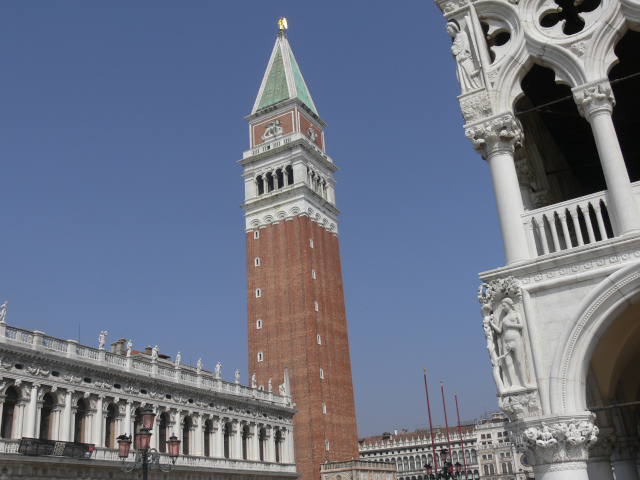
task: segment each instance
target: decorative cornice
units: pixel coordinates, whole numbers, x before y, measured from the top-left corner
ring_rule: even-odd
[[[482,159],[487,159],[494,154],[504,152],[513,153],[517,147],[521,146],[524,139],[523,131],[519,121],[510,113],[505,113],[483,122],[474,124],[467,127],[465,131],[465,135],[472,143],[475,150],[482,155]]]

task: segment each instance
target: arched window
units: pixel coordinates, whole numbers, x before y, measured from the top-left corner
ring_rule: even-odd
[[[493,464],[490,464],[489,467],[489,471],[491,475],[495,474],[495,468]]]
[[[19,398],[17,390],[13,387],[9,387],[5,393],[5,399],[2,412],[2,416],[0,428],[0,438],[12,438],[15,409]]]
[[[189,416],[185,416],[182,433],[182,451],[183,455],[190,455],[190,432],[193,424],[191,419]]]
[[[294,177],[293,170],[291,166],[287,166],[285,170],[287,179],[287,185],[292,185],[294,182]]]
[[[453,459],[452,463],[455,464],[457,461],[458,463],[458,453],[459,452],[456,451],[452,452],[452,459]]]
[[[264,461],[265,459],[266,437],[266,432],[265,428],[261,428],[259,432],[259,455],[260,461]]]
[[[211,436],[213,431],[212,426],[212,420],[207,420],[204,424],[204,445],[203,443],[204,449],[203,454],[207,457],[212,457],[211,446]]]
[[[469,463],[471,463],[470,452],[469,450],[466,450],[465,453],[466,462]]]
[[[245,425],[242,430],[242,457],[245,461],[246,460],[248,459],[248,445],[250,433],[250,429],[248,425]]]
[[[480,478],[479,473],[479,471],[478,470],[474,470],[473,474],[473,478],[475,479],[479,479]]]
[[[476,450],[474,449],[471,450],[472,463],[477,463],[477,457]]]
[[[279,189],[283,187],[284,187],[284,175],[282,169],[278,169],[277,171],[276,169],[277,188]]]
[[[259,239],[259,232],[260,231],[256,230],[254,232],[254,239]]]
[[[109,404],[107,408],[107,414],[105,420],[104,443],[105,447],[110,448],[115,448],[117,447],[115,439],[115,417],[116,409],[113,404]]]
[[[256,298],[260,298],[261,296],[261,290],[262,289],[258,288],[255,290],[255,294]]]
[[[158,424],[158,451],[161,453],[167,453],[167,427],[169,424],[169,415],[167,412],[163,412],[159,415]]]
[[[424,468],[428,462],[427,463],[427,459],[426,455],[422,455],[421,458],[421,468]]]
[[[316,301],[314,301],[314,309],[316,312],[319,311],[318,302]]]
[[[74,442],[79,443],[87,443],[85,440],[85,436],[87,417],[87,410],[86,405],[84,399],[79,399],[77,405],[75,417]]]
[[[261,195],[264,194],[264,181],[262,176],[258,176],[256,179],[256,181],[257,195]]]
[[[415,470],[415,461],[413,455],[411,458],[410,456],[409,462],[410,470]]]
[[[230,449],[232,425],[230,423],[226,423],[224,426],[223,436],[224,442],[224,457],[226,458],[230,458]]]
[[[46,393],[43,398],[43,404],[41,408],[40,423],[39,435],[38,439],[52,440],[52,426],[50,421],[54,403],[52,395],[50,393]]]
[[[482,466],[484,467],[484,473],[485,475],[489,475],[489,466],[487,465]]]
[[[257,358],[258,362],[262,362],[264,360],[264,356],[262,351],[260,351],[259,353],[258,351]]]
[[[409,469],[409,463],[408,458],[405,457],[403,460],[403,469],[406,471],[410,470]]]
[[[266,192],[268,193],[273,191],[274,189],[274,179],[272,174],[271,173],[267,173],[266,176]]]
[[[428,463],[433,466],[434,465],[433,461],[433,457],[432,454],[429,454],[428,457]]]
[[[276,463],[280,463],[281,461],[282,436],[281,430],[277,429],[275,435],[275,450],[276,460],[275,458]]]
[[[259,267],[260,265],[260,259],[261,258],[257,257],[254,259],[254,263],[255,267]]]
[[[317,334],[317,344],[320,345],[322,344],[321,338],[320,334]]]

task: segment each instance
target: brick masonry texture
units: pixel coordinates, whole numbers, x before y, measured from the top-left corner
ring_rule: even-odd
[[[254,239],[254,231],[247,232],[247,278],[249,375],[256,373],[258,384],[267,387],[269,378],[273,378],[274,391],[283,381],[284,368],[288,367],[293,401],[298,411],[294,417],[294,439],[296,463],[304,479],[320,479],[319,466],[326,461],[344,461],[359,458],[357,432],[338,237],[329,232],[306,216],[299,216],[259,228],[259,239]],[[264,361],[258,363],[257,356],[260,351],[264,353]],[[262,296],[256,299],[255,289],[260,287]],[[256,323],[258,319],[262,320],[262,328],[257,330]],[[329,441],[329,453],[325,449],[325,439]],[[260,267],[255,266],[256,257],[260,257]],[[324,379],[320,378],[320,368],[324,370]],[[316,271],[316,279],[312,279],[312,270]],[[319,303],[317,313],[313,302]],[[318,333],[321,339],[320,346],[317,340]],[[323,415],[323,402],[327,412]]]

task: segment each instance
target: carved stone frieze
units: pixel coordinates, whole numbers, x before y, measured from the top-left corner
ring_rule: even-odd
[[[542,421],[533,426],[527,426],[526,422],[521,423],[512,433],[511,437],[515,442],[517,447],[525,452],[530,463],[534,466],[567,462],[583,462],[587,460],[589,447],[596,443],[599,430],[593,423],[592,419],[583,419],[579,420],[571,419],[572,420],[552,423],[548,424]]]
[[[466,137],[471,141],[475,150],[482,155],[482,158],[487,159],[490,155],[500,152],[514,152],[515,148],[521,146],[524,139],[523,131],[519,121],[512,114],[508,113],[496,117],[479,124],[475,124],[466,128],[465,133]]]
[[[606,110],[610,115],[615,105],[615,98],[609,81],[605,80],[596,84],[591,84],[573,89],[573,93],[574,99],[578,107],[580,114],[588,120],[595,114]]]
[[[513,395],[505,395],[499,398],[499,406],[507,415],[511,421],[524,418],[536,416],[542,414],[539,398],[536,390]]]
[[[36,364],[38,363],[31,365],[27,366],[26,371],[31,375],[37,376],[48,377],[50,373],[50,369],[48,366],[41,364]]]
[[[492,116],[492,110],[489,94],[485,91],[474,93],[460,98],[460,105],[464,120],[468,123],[480,120]]]

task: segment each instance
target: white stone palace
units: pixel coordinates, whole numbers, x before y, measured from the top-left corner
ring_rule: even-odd
[[[39,331],[27,331],[5,324],[3,309],[0,325],[0,479],[81,477],[86,479],[134,476],[120,471],[117,436],[140,432],[142,410],[150,405],[156,414],[150,445],[161,453],[164,463],[170,463],[166,453],[166,442],[172,434],[181,440],[181,454],[170,477],[175,479],[270,478],[276,479],[297,478],[293,454],[292,423],[294,411],[286,382],[274,392],[240,385],[238,372],[235,384],[222,380],[220,363],[213,373],[203,370],[201,360],[196,368],[180,364],[180,360],[171,361],[155,347],[147,352],[137,352],[123,340],[113,343],[109,352],[104,347],[106,332],[100,333],[98,349],[80,345],[75,341],[50,337]],[[16,452],[22,437],[92,444],[96,446],[89,461],[47,457],[27,457]],[[149,478],[166,478],[157,471]]]
[[[640,2],[635,0],[435,0],[447,21],[445,30],[452,38],[452,53],[461,90],[459,100],[465,123],[465,135],[489,165],[507,265],[481,274],[482,282],[478,295],[487,350],[501,408],[510,418],[509,433],[517,448],[526,453],[538,480],[638,479],[640,380],[640,153],[638,118],[640,107]]]

